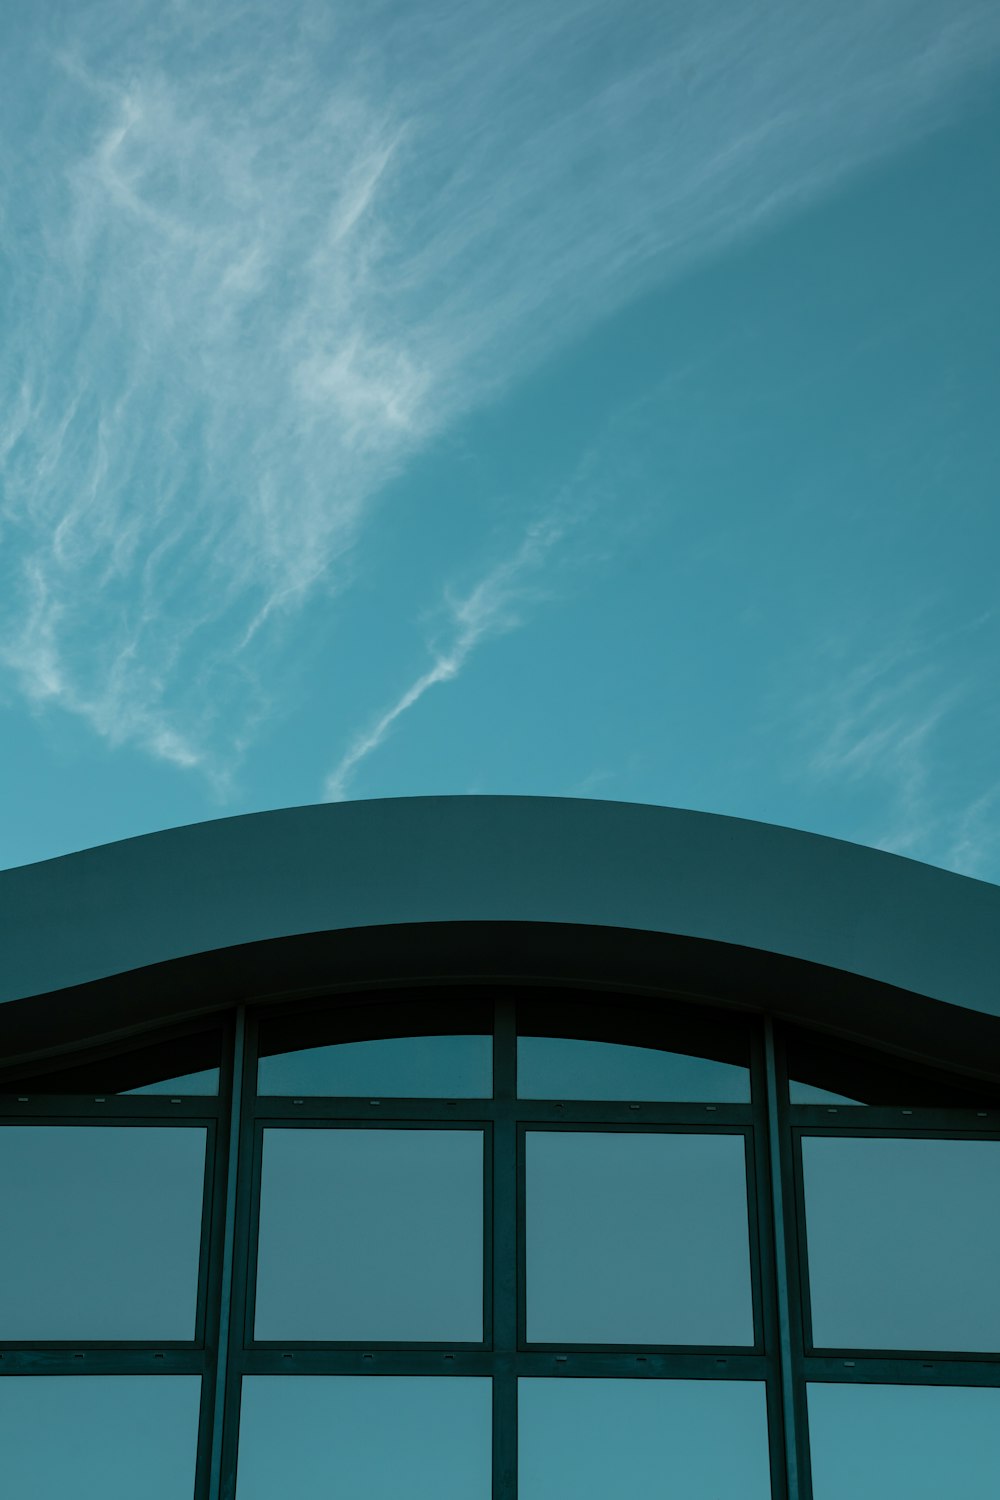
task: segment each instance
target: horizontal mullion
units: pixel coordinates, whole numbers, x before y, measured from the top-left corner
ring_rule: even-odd
[[[945,1363],[996,1363],[1000,1368],[1000,1351],[995,1355],[984,1351],[880,1349],[860,1350],[856,1348],[839,1348],[807,1346],[804,1354],[808,1358],[849,1365],[853,1362],[876,1360],[885,1362],[920,1363],[926,1366]]]
[[[235,1359],[242,1374],[456,1375],[544,1377],[734,1379],[765,1380],[773,1371],[773,1362],[760,1355],[732,1356],[616,1353],[580,1351],[571,1354],[537,1353],[448,1352],[429,1350],[265,1350],[257,1348],[242,1351]]]
[[[862,1106],[830,1106],[813,1104],[788,1106],[788,1117],[791,1128],[813,1132],[819,1128],[834,1134],[849,1131],[918,1134],[982,1134],[987,1136],[1000,1132],[1000,1110],[967,1110]]]
[[[4,1349],[0,1353],[0,1376],[19,1374],[67,1374],[71,1375],[130,1374],[203,1374],[206,1368],[206,1353],[200,1349],[156,1349],[92,1348],[84,1350],[40,1348]]]
[[[651,1343],[645,1344],[634,1340],[627,1344],[575,1345],[571,1342],[558,1343],[529,1340],[521,1352],[560,1360],[584,1354],[588,1356],[637,1359],[654,1358],[686,1358],[693,1357],[722,1361],[764,1355],[763,1346],[708,1345]]]
[[[290,1341],[269,1340],[250,1343],[246,1347],[247,1351],[277,1353],[283,1358],[292,1354],[303,1353],[357,1354],[366,1357],[388,1353],[445,1355],[459,1357],[468,1354],[489,1353],[488,1342],[458,1344],[453,1342],[428,1340],[408,1342],[395,1342],[387,1340],[351,1341],[322,1340],[294,1342],[294,1349],[289,1348]]]
[[[1000,1386],[1000,1356],[995,1360],[984,1359],[980,1354],[957,1358],[950,1355],[940,1359],[918,1355],[913,1357],[877,1354],[866,1356],[855,1354],[848,1357],[806,1356],[802,1362],[803,1376],[808,1381],[890,1384]]]
[[[80,1339],[20,1339],[0,1342],[0,1354],[33,1351],[44,1353],[52,1352],[73,1355],[114,1351],[126,1353],[152,1353],[157,1354],[199,1352],[204,1346],[200,1340],[157,1340],[146,1338],[133,1340],[125,1339],[112,1340]]]
[[[446,1124],[454,1120],[480,1122],[493,1116],[493,1103],[489,1100],[450,1100],[335,1098],[289,1096],[285,1097],[260,1097],[253,1103],[252,1114],[258,1120],[291,1122],[304,1119],[315,1120],[333,1119],[376,1123],[380,1120],[425,1121]]]
[[[743,1379],[764,1380],[777,1369],[773,1361],[760,1354],[746,1354],[719,1356],[713,1354],[641,1353],[579,1350],[572,1353],[526,1352],[515,1356],[516,1371],[519,1376],[549,1377],[553,1376],[700,1379]]]
[[[542,1101],[518,1100],[512,1107],[512,1113],[520,1123],[613,1124],[631,1127],[644,1124],[683,1125],[697,1128],[720,1125],[750,1126],[754,1120],[752,1105],[729,1104],[707,1105],[664,1103],[629,1103],[597,1101]]]
[[[329,1374],[470,1375],[491,1376],[496,1361],[490,1352],[482,1350],[456,1352],[428,1349],[386,1349],[382,1350],[342,1349],[297,1349],[293,1351],[254,1347],[231,1356],[231,1369],[234,1365],[244,1374]]]
[[[255,1100],[251,1113],[259,1120],[293,1122],[297,1119],[367,1121],[389,1120],[442,1122],[453,1120],[514,1119],[523,1123],[538,1123],[635,1126],[643,1124],[677,1125],[695,1128],[717,1125],[744,1127],[753,1124],[753,1110],[751,1105],[634,1104],[599,1101],[538,1101],[385,1099],[263,1096]]]
[[[223,1112],[223,1106],[216,1097],[186,1096],[174,1100],[169,1096],[138,1097],[117,1095],[69,1096],[27,1096],[0,1096],[0,1125],[27,1119],[90,1125],[105,1119],[125,1120],[176,1120],[215,1121]]]

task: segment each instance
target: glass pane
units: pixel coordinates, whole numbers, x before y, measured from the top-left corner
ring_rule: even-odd
[[[397,992],[369,994],[362,1002],[356,996],[332,997],[312,1009],[280,1013],[262,1021],[259,1031],[258,1093],[276,1095],[427,1098],[489,1098],[492,1093],[492,1003],[471,992],[454,999],[434,990],[407,990],[402,1000]]]
[[[488,1098],[492,1092],[492,1038],[476,1035],[402,1037],[357,1041],[299,1050],[261,1058],[258,1067],[258,1090],[259,1094],[315,1096],[433,1098]]]
[[[997,1085],[900,1058],[876,1049],[849,1045],[841,1040],[790,1027],[786,1033],[789,1097],[791,1104],[819,1104],[957,1108],[989,1108],[1000,1104],[1000,1090]]]
[[[8,1376],[0,1379],[0,1449],[4,1495],[21,1500],[66,1500],[71,1497],[112,1500],[193,1500],[201,1382],[199,1376],[33,1376]]]
[[[483,1137],[482,1131],[386,1129],[270,1129],[264,1132],[255,1336],[264,1340],[377,1341],[481,1341],[483,1337]]]
[[[997,1247],[1000,1243],[1000,1141],[807,1137],[802,1140],[813,1342],[818,1347],[989,1352],[1000,1350],[1000,1278],[997,1274]]]
[[[789,1099],[792,1104],[860,1105],[863,1101],[809,1084],[789,1079]]]
[[[51,1059],[0,1076],[0,1093],[20,1092],[27,1095],[90,1094],[162,1094],[217,1095],[219,1090],[222,1032],[215,1029],[138,1046],[97,1049],[55,1062]]]
[[[236,1500],[274,1500],[286,1496],[342,1497],[347,1500],[491,1500],[491,1380],[457,1377],[252,1376],[243,1379]]]
[[[713,1060],[645,1047],[556,1037],[520,1036],[517,1049],[518,1093],[520,1098],[687,1102],[750,1102],[750,1069]]]
[[[526,1138],[527,1332],[530,1341],[547,1343],[752,1345],[753,1339],[745,1149],[743,1136],[723,1135],[530,1131]]]
[[[675,1001],[653,1001],[589,992],[563,992],[555,999],[550,992],[539,992],[518,1001],[518,1096],[523,1098],[617,1100],[661,1102],[750,1102],[750,1030],[745,1016]]]
[[[127,1094],[140,1095],[179,1095],[196,1096],[217,1095],[219,1088],[219,1069],[211,1069],[150,1083],[144,1086],[122,1091]]]
[[[770,1485],[765,1388],[762,1382],[616,1379],[538,1379],[520,1379],[518,1392],[519,1500],[598,1500],[635,1495],[675,1497],[679,1500],[770,1500]]]
[[[4,1227],[0,1240],[0,1339],[15,1341],[58,1340],[192,1340],[195,1328],[206,1146],[205,1128],[16,1126],[0,1127],[0,1199]]]
[[[814,1500],[883,1500],[897,1496],[912,1500],[981,1500],[1000,1494],[1000,1389],[966,1387],[812,1384],[807,1387]]]

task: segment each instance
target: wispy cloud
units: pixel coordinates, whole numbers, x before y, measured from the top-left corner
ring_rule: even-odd
[[[857,824],[853,836],[874,846],[944,866],[965,874],[996,877],[1000,837],[994,812],[1000,804],[1000,786],[992,766],[978,767],[975,756],[964,755],[960,777],[950,774],[954,742],[995,741],[996,703],[983,702],[953,648],[992,622],[987,616],[944,638],[913,628],[904,644],[888,644],[870,655],[858,655],[830,671],[822,692],[809,695],[798,705],[799,742],[807,747],[804,771],[828,790],[838,785],[852,796]]]
[[[28,699],[83,715],[100,735],[221,778],[280,695],[280,662],[289,624],[306,600],[350,583],[358,541],[386,482],[449,423],[644,287],[753,232],[944,118],[959,84],[1000,54],[1000,15],[990,0],[810,0],[757,12],[706,0],[669,7],[570,0],[554,5],[447,0],[433,6],[277,6],[245,0],[129,6],[96,2],[58,13],[36,7],[23,54],[7,50],[2,90],[11,119],[25,119],[0,169],[0,250],[8,282],[0,368],[0,657]],[[472,604],[419,694],[458,669],[484,634]]]
[[[997,882],[1000,877],[1000,781],[999,778],[952,820],[942,847],[940,863],[961,873]]]
[[[399,719],[419,702],[431,688],[456,678],[476,648],[484,641],[516,627],[520,623],[519,608],[528,601],[531,575],[536,574],[573,522],[570,516],[554,514],[531,523],[516,550],[497,563],[465,595],[446,599],[448,643],[434,652],[433,664],[418,676],[378,718],[355,739],[324,781],[324,801],[344,801],[349,784],[361,763],[383,743]]]

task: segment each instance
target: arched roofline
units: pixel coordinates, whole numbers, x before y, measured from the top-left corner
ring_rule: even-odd
[[[667,934],[553,923],[460,923],[407,924],[297,935],[196,954],[17,1001],[0,1008],[0,1056],[7,1066],[73,1054],[92,1046],[191,1025],[243,1003],[270,1005],[341,993],[362,993],[441,985],[457,990],[499,985],[523,991],[538,988],[693,1000],[739,1011],[761,1012],[964,1074],[1000,1081],[1000,1024],[997,1019],[833,969],[767,952]]]
[[[540,798],[457,797],[400,799],[290,809],[175,829],[0,873],[0,1048],[6,1057],[77,1045],[97,1035],[124,1034],[267,994],[431,979],[530,980],[702,994],[792,1017],[903,1052],[979,1072],[996,1053],[1000,1002],[1000,888],[861,846],[740,819],[632,804]]]

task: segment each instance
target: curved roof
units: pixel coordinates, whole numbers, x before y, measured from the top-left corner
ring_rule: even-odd
[[[565,799],[477,796],[393,799],[292,808],[172,829],[0,873],[0,1007],[55,992],[82,993],[112,976],[322,933],[329,937],[434,924],[553,924],[578,930],[649,934],[793,962],[990,1017],[1000,1017],[1000,888],[911,860],[832,839],[735,818],[645,805]]]

